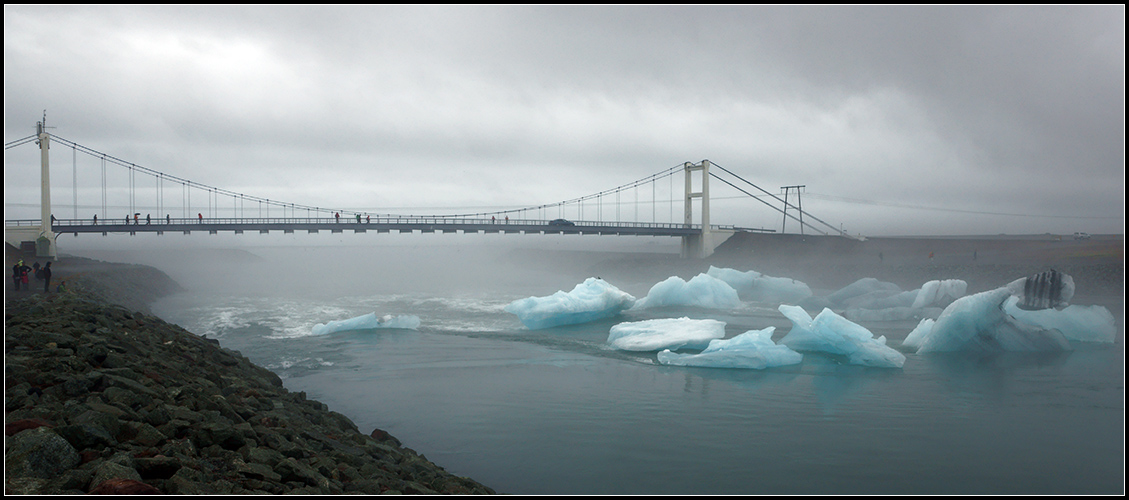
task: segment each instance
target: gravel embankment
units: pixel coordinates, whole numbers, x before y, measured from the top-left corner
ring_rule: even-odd
[[[351,420],[298,392],[288,392],[277,375],[253,364],[240,354],[142,311],[109,303],[141,304],[178,288],[168,277],[148,267],[74,261],[52,267],[69,270],[69,292],[48,294],[39,292],[6,292],[5,323],[5,494],[163,493],[168,494],[366,494],[401,493],[493,494],[491,489],[467,478],[453,476],[379,429],[363,434]]]

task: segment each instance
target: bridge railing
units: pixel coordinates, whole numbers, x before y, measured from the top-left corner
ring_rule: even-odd
[[[362,216],[359,221],[355,215],[350,217],[255,217],[243,218],[235,217],[225,218],[207,217],[149,218],[135,217],[110,219],[55,219],[51,225],[56,232],[66,232],[70,228],[98,226],[158,226],[171,225],[184,226],[199,225],[218,226],[326,226],[347,225],[351,227],[370,225],[430,225],[434,226],[459,225],[496,226],[500,229],[506,226],[543,227],[567,231],[571,228],[626,228],[648,230],[701,230],[701,224],[616,221],[566,221],[562,223],[560,219],[494,219],[478,217],[408,216]],[[5,221],[6,227],[34,227],[40,225],[40,219],[15,219]],[[712,230],[760,231],[755,229],[739,228],[729,225],[711,225]]]

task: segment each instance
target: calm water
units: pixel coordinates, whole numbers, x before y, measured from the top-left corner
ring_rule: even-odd
[[[909,354],[902,370],[851,367],[832,357],[806,353],[800,366],[763,371],[658,366],[653,353],[627,353],[606,348],[607,331],[614,323],[661,317],[713,318],[727,322],[727,336],[775,325],[778,341],[791,327],[771,304],[747,304],[736,312],[670,308],[577,326],[530,332],[502,308],[512,300],[570,289],[588,274],[584,266],[536,267],[502,276],[484,269],[499,256],[464,252],[451,259],[416,249],[409,258],[387,254],[350,257],[347,265],[325,265],[317,278],[294,272],[258,274],[281,262],[320,262],[321,252],[275,249],[254,252],[267,260],[224,266],[226,290],[210,289],[185,270],[169,271],[191,291],[158,302],[153,312],[194,332],[207,335],[279,374],[290,391],[302,391],[351,418],[365,434],[379,427],[453,473],[468,476],[503,493],[526,494],[901,494],[955,493],[1020,494],[1115,493],[1124,492],[1124,297],[1102,303],[1117,317],[1118,341],[1112,345],[1075,344],[1076,350],[1062,354],[983,356]],[[414,330],[362,330],[313,337],[313,324],[370,313],[418,315],[423,325]],[[604,278],[641,299],[653,283],[672,274],[656,268],[650,275],[605,273]],[[916,322],[863,323],[897,347]]]

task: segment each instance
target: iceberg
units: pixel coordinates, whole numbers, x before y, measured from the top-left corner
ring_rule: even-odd
[[[529,329],[541,329],[564,325],[583,323],[614,316],[635,304],[636,298],[599,278],[589,278],[577,285],[569,292],[559,291],[548,297],[530,297],[512,302],[505,307],[504,311],[517,315],[520,321]]]
[[[741,303],[736,290],[726,282],[703,273],[697,275],[688,282],[677,276],[673,276],[654,285],[645,297],[636,302],[633,309],[639,309],[669,306],[691,306],[714,309],[733,309],[739,307]]]
[[[895,285],[870,278],[861,280],[838,292],[840,299],[839,303],[829,301],[825,307],[842,306],[846,308],[844,316],[854,321],[891,321],[926,317],[935,318],[940,314],[942,307],[963,296],[967,289],[967,282],[955,279],[929,281],[916,290],[898,293]]]
[[[1107,308],[1100,306],[1090,306],[1070,305],[1061,310],[1052,309],[1032,310],[1023,310],[1018,305],[1021,298],[1013,296],[1006,300],[1003,307],[1004,311],[1020,322],[1049,330],[1057,330],[1070,340],[1087,342],[1114,343],[1116,334],[1116,327],[1113,315]]]
[[[793,327],[780,343],[798,351],[816,351],[847,356],[850,363],[874,367],[902,368],[906,356],[887,346],[885,336],[875,338],[869,330],[844,318],[825,307],[814,319],[800,306],[780,305],[778,310],[793,323]]]
[[[1054,270],[1050,270],[1013,281],[1004,287],[957,299],[945,309],[935,322],[922,321],[907,337],[902,346],[917,349],[917,353],[957,351],[1063,351],[1071,349],[1069,340],[1096,342],[1114,342],[1116,328],[1112,314],[1105,307],[1068,305],[1075,292],[1075,285],[1072,277]]]
[[[696,320],[684,317],[677,319],[669,318],[620,323],[611,328],[607,342],[617,349],[631,351],[656,351],[664,349],[676,350],[681,348],[702,349],[708,346],[711,340],[723,338],[725,322],[710,319]]]
[[[782,303],[794,303],[812,296],[811,288],[803,282],[788,278],[771,277],[755,271],[742,272],[733,269],[711,266],[706,274],[725,282],[737,291],[739,296],[746,300],[757,302]]]
[[[324,324],[316,324],[312,330],[312,335],[323,335],[341,331],[383,328],[388,329],[418,329],[421,322],[419,317],[411,315],[400,315],[396,316],[386,315],[378,318],[374,312],[344,320],[334,320]]]
[[[956,299],[964,296],[967,290],[967,282],[957,279],[949,279],[947,280],[935,280],[927,282],[917,291],[915,299],[911,307],[916,308],[923,308],[929,306],[946,306]]]
[[[1058,329],[1047,329],[1021,322],[1003,311],[1003,303],[1013,296],[1009,288],[1000,288],[960,298],[949,305],[935,321],[923,320],[907,337],[902,346],[918,349],[917,353],[964,351],[1050,351],[1069,350],[1070,346],[1065,336]]]
[[[721,368],[760,369],[797,364],[801,362],[802,355],[786,346],[774,344],[771,339],[775,327],[768,327],[762,330],[751,330],[729,339],[719,339],[711,340],[706,348],[700,354],[683,354],[675,353],[668,349],[659,352],[657,356],[659,362],[664,365]]]

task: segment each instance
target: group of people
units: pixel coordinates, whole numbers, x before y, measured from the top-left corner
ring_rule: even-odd
[[[340,219],[341,217],[339,212],[335,212],[334,216],[337,223],[340,223]],[[358,224],[361,223],[361,214],[355,214],[356,221]],[[366,214],[365,219],[366,224],[371,222],[371,216]]]
[[[52,277],[51,262],[47,262],[42,268],[38,261],[31,267],[26,266],[22,258],[13,267],[13,278],[15,290],[28,290],[29,280],[29,275],[33,275],[35,279],[44,281],[44,293],[49,292],[50,283]],[[64,288],[65,281],[59,286],[60,292]]]

